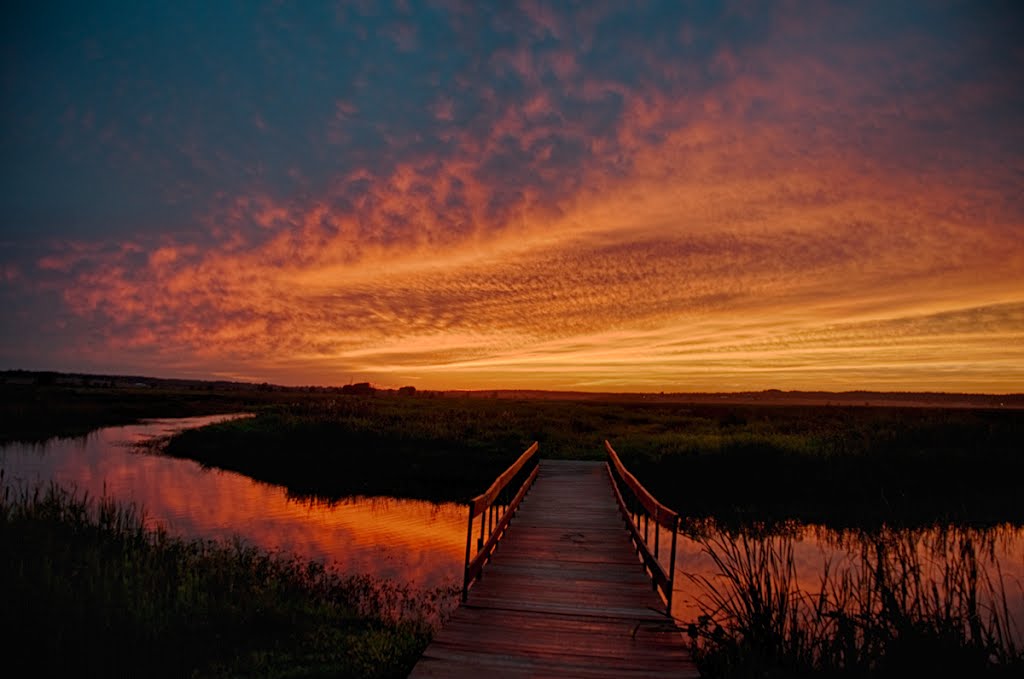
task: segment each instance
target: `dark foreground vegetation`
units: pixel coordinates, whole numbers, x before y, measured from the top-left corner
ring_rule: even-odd
[[[5,676],[117,676],[404,677],[428,643],[433,626],[454,597],[453,591],[414,595],[399,586],[366,576],[342,577],[320,565],[236,544],[179,539],[145,527],[139,511],[104,500],[92,501],[60,487],[29,490],[0,489],[0,628]]]
[[[166,446],[167,453],[286,485],[295,494],[335,498],[353,494],[388,494],[458,502],[482,491],[533,439],[540,442],[540,456],[602,459],[604,438],[610,440],[632,471],[659,499],[691,518],[712,517],[729,524],[794,520],[840,526],[903,524],[1024,522],[1024,503],[1019,502],[1019,479],[1024,478],[1024,411],[906,408],[585,403],[378,396],[310,400],[264,409],[254,418],[222,423],[179,434]]]
[[[986,556],[992,549],[992,532],[950,529],[923,535],[908,531],[882,530],[857,537],[852,563],[819,573],[819,592],[804,592],[798,577],[792,537],[715,534],[698,539],[719,570],[715,578],[693,577],[703,588],[702,615],[688,628],[694,656],[704,677],[937,677],[1024,677],[1024,631],[1016,625],[1006,599],[1019,595],[1019,583],[1004,583],[999,570]]]

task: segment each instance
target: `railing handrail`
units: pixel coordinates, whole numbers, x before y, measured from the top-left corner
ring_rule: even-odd
[[[499,504],[505,509],[498,515],[500,507],[494,504],[509,483],[523,468],[538,450],[538,443],[534,442],[517,460],[500,475],[484,493],[468,501],[468,514],[467,535],[462,600],[466,601],[470,585],[482,576],[483,567],[489,560],[499,541],[503,536],[519,506],[538,475],[539,465],[535,466],[511,500],[506,493]],[[472,550],[473,522],[480,515],[480,531],[475,556]]]
[[[675,565],[679,518],[678,514],[656,500],[625,467],[609,442],[605,440],[605,447],[612,464],[606,467],[612,487],[613,494],[620,509],[639,557],[650,575],[655,590],[660,589],[664,595],[667,615],[671,616],[671,610],[675,576]],[[670,561],[667,570],[659,560],[660,540],[659,526],[669,529],[671,536],[671,547]],[[617,473],[645,513],[641,514],[636,507],[630,509],[616,482]],[[650,517],[654,519],[654,550],[648,546]],[[644,521],[641,533],[641,517]]]
[[[538,442],[534,442],[517,460],[500,475],[496,479],[486,491],[469,501],[473,513],[471,518],[474,518],[486,510],[504,488],[538,450]]]
[[[619,475],[637,498],[658,524],[666,528],[675,529],[678,521],[678,513],[677,513],[661,503],[625,468],[618,455],[609,442],[605,440],[604,445],[615,468]]]

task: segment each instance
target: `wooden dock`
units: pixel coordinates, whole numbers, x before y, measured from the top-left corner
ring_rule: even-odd
[[[665,603],[652,587],[652,580],[644,569],[616,501],[607,465],[600,462],[542,460],[532,487],[478,582],[469,591],[468,598],[434,639],[412,672],[411,677],[648,677],[652,676],[699,677],[689,656],[683,636],[664,614]],[[470,504],[470,527],[478,514]]]

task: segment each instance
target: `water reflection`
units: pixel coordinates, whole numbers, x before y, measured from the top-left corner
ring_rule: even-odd
[[[465,545],[465,508],[459,505],[390,498],[352,498],[335,504],[291,499],[284,488],[258,482],[237,473],[204,469],[194,462],[134,452],[133,446],[184,428],[199,426],[236,415],[192,418],[150,420],[138,425],[100,429],[83,438],[51,440],[43,444],[13,444],[0,448],[0,465],[10,482],[55,481],[76,486],[82,491],[139,504],[146,510],[148,522],[185,536],[217,539],[235,536],[266,549],[291,551],[303,557],[325,561],[348,573],[370,573],[427,588],[454,584],[461,574]]]
[[[791,574],[790,587],[806,595],[808,602],[820,595],[827,571],[826,595],[836,598],[839,586],[851,587],[863,594],[878,586],[881,577],[899,584],[900,593],[908,602],[916,598],[923,608],[937,603],[954,607],[961,595],[978,597],[979,610],[986,618],[993,609],[1007,624],[1017,646],[1024,642],[1024,529],[1010,525],[985,528],[946,526],[917,529],[846,530],[838,531],[815,525],[791,525],[782,534],[736,536],[708,525],[701,537],[680,535],[676,566],[676,587],[672,614],[688,623],[706,611],[709,600],[707,583],[726,591],[731,585],[708,553],[708,546],[721,556],[734,549],[733,559],[756,561],[767,554],[782,561]]]

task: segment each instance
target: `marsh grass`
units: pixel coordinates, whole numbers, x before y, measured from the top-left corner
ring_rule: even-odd
[[[1021,633],[1009,610],[1006,589],[988,537],[978,531],[951,529],[923,536],[911,531],[883,531],[858,538],[859,547],[841,567],[826,563],[816,592],[803,591],[799,584],[792,537],[783,535],[753,537],[720,533],[696,537],[719,573],[716,577],[690,576],[703,589],[700,618],[689,628],[694,654],[705,677],[831,676],[1020,676],[1024,669]]]
[[[858,527],[896,522],[928,526],[936,521],[981,523],[1024,522],[1024,503],[1018,502],[1019,478],[1024,477],[1024,456],[1018,451],[1024,436],[1024,412],[940,409],[656,404],[378,396],[297,401],[260,410],[255,417],[182,432],[171,440],[166,453],[286,486],[295,495],[333,499],[356,494],[391,495],[441,501],[462,501],[480,492],[535,439],[544,458],[604,459],[603,440],[611,440],[627,465],[657,498],[688,516],[742,524],[757,521],[791,521]]]
[[[181,539],[146,527],[144,516],[135,507],[53,486],[16,490],[7,485],[0,493],[0,586],[3,590],[0,617],[5,650],[3,661],[8,676],[405,676],[429,640],[435,626],[454,605],[455,591],[414,592],[403,586],[368,576],[343,577],[319,563],[259,550],[241,543]]]
[[[368,398],[344,397],[324,402],[299,402],[262,411],[255,417],[187,431],[174,436],[165,449],[167,455],[194,459],[205,465],[237,471],[260,480],[287,486],[292,495],[334,500],[351,495],[388,495],[440,501],[461,501],[484,490],[537,436],[561,427],[540,404],[517,404],[445,399],[384,397]],[[549,440],[548,455],[559,449],[570,456],[582,447]],[[559,433],[572,439],[575,435],[568,431]]]

